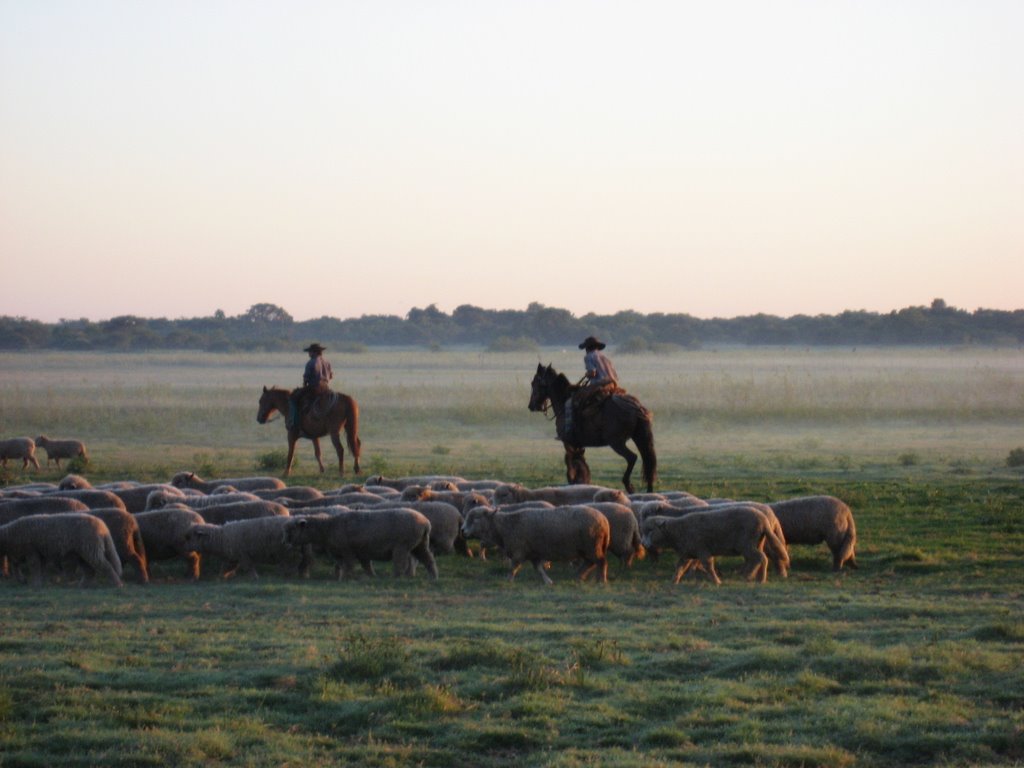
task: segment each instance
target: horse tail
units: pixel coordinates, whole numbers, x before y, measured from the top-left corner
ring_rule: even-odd
[[[641,457],[643,478],[648,492],[653,492],[654,485],[657,479],[657,458],[655,450],[652,420],[649,415],[637,419],[637,425],[634,431],[633,440],[637,447]]]
[[[358,434],[359,412],[358,404],[354,398],[348,396],[348,417],[345,422],[346,441],[350,452],[353,457],[354,465],[353,471],[358,475],[360,472],[360,464],[361,442]]]

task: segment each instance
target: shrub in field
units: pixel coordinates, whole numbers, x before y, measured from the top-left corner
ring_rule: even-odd
[[[1006,460],[1007,467],[1020,467],[1024,466],[1024,447],[1019,447],[1011,450]]]
[[[264,453],[258,456],[255,464],[256,470],[269,471],[284,470],[287,462],[287,452],[283,450],[275,450]],[[300,461],[296,458],[293,466],[297,466]]]
[[[920,460],[918,454],[912,451],[908,451],[899,455],[898,460],[899,464],[904,467],[916,466]]]
[[[518,337],[500,336],[492,341],[487,347],[487,351],[492,352],[522,352],[535,351],[538,347],[537,342],[530,338],[523,336]]]

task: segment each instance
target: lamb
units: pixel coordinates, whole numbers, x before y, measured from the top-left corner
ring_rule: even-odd
[[[509,581],[513,580],[525,561],[529,561],[546,584],[553,583],[545,571],[545,564],[550,561],[582,560],[576,574],[580,580],[585,580],[596,568],[598,581],[607,582],[607,552],[610,545],[611,532],[607,518],[596,510],[585,506],[530,508],[514,512],[500,512],[484,507],[477,507],[469,511],[462,528],[465,538],[478,538],[483,546],[500,547],[510,561]]]
[[[8,459],[21,459],[23,463],[22,470],[26,469],[30,462],[37,470],[41,468],[35,456],[35,442],[30,438],[24,437],[0,440],[0,466],[6,468]]]
[[[524,501],[541,500],[548,501],[557,506],[584,504],[594,501],[597,494],[612,490],[602,486],[592,485],[580,485],[554,486],[532,489],[527,488],[520,484],[516,483],[503,486],[495,490],[494,503],[499,506],[505,504]],[[602,494],[601,501],[618,501],[622,503],[628,503],[628,498]]]
[[[186,576],[196,581],[199,577],[200,571],[200,555],[185,548],[185,535],[192,526],[205,523],[204,518],[197,512],[186,507],[173,505],[162,509],[137,513],[135,518],[140,530],[149,562],[179,558],[185,559],[186,565]]]
[[[115,546],[118,557],[123,567],[130,561],[137,572],[140,583],[146,584],[149,580],[149,573],[145,547],[140,528],[136,519],[131,513],[115,508],[90,510],[89,513],[103,521],[107,526]]]
[[[430,523],[424,515],[413,510],[404,509],[362,510],[339,511],[335,514],[293,518],[285,527],[285,540],[294,547],[321,541],[336,564],[335,573],[339,579],[350,576],[358,562],[366,574],[374,576],[372,561],[392,561],[394,577],[415,575],[415,561],[423,563],[432,579],[438,579],[436,563],[430,550]]]
[[[222,574],[223,578],[231,578],[240,569],[255,579],[259,578],[256,568],[257,564],[271,563],[276,564],[282,563],[296,565],[301,576],[308,578],[312,561],[312,545],[307,543],[296,548],[286,543],[284,529],[291,519],[283,517],[266,517],[231,522],[222,526],[206,524],[192,526],[185,535],[185,549],[204,556],[211,555],[219,557],[225,561],[226,569]]]
[[[769,504],[781,524],[788,544],[811,545],[825,542],[833,555],[833,571],[839,572],[845,564],[856,569],[855,549],[857,539],[854,519],[851,509],[842,501],[834,496],[820,495],[794,498]]]
[[[741,555],[746,560],[746,580],[758,579],[762,583],[767,580],[767,567],[769,559],[762,549],[768,548],[774,558],[788,562],[785,546],[774,533],[768,519],[754,507],[738,505],[719,510],[695,512],[676,518],[658,516],[647,518],[642,527],[644,546],[648,548],[673,548],[679,556],[673,583],[678,584],[686,572],[698,562],[717,586],[722,582],[714,566],[714,557],[720,555]]]
[[[61,459],[72,459],[79,458],[88,463],[88,457],[85,445],[81,441],[70,439],[56,440],[49,438],[45,435],[40,435],[35,440],[36,446],[44,449],[47,454],[47,466],[52,460],[59,469]]]
[[[106,575],[115,586],[122,587],[121,566],[112,537],[105,523],[98,518],[84,512],[74,512],[49,515],[37,515],[21,518],[0,527],[0,556],[5,556],[15,565],[26,564],[32,573],[32,582],[37,585],[42,584],[42,569],[45,562],[60,564],[68,558],[74,558],[90,568],[80,584],[100,573]]]
[[[229,478],[209,481],[205,481],[193,472],[180,472],[171,477],[170,484],[179,488],[192,488],[209,494],[218,487],[224,485],[230,485],[241,491],[249,491],[259,489],[285,488],[286,484],[278,478],[266,477],[255,477]]]

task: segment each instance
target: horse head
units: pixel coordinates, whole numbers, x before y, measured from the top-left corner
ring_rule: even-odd
[[[528,407],[531,412],[544,411],[555,393],[554,385],[558,376],[550,364],[546,367],[539,363],[531,384],[531,395]]]
[[[268,389],[265,385],[259,401],[258,411],[256,419],[258,423],[265,424],[268,420],[275,410],[280,410],[280,405],[274,389]]]

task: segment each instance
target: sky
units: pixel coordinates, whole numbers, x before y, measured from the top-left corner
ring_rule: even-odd
[[[297,319],[407,313],[412,307],[522,309],[534,302],[583,314],[678,312],[703,318],[889,311],[941,299],[957,309],[1024,308],[1024,8],[1020,0],[621,0],[360,0],[174,0],[0,0],[0,314],[42,320],[239,315],[256,303],[275,303]]]

